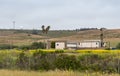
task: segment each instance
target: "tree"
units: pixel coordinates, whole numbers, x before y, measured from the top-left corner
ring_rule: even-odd
[[[44,25],[42,25],[42,28],[41,26],[43,34],[47,34],[50,29],[50,26],[47,26],[46,30]],[[45,47],[45,40],[44,41],[44,49]],[[48,38],[44,38],[46,39]]]
[[[43,34],[47,34],[50,28],[50,26],[47,26],[46,29],[44,25],[42,25],[42,28],[41,26]]]
[[[48,27],[45,29],[46,34],[47,34],[50,28],[50,26],[46,26]]]
[[[42,32],[45,33],[45,26],[43,24],[42,26],[41,29],[42,27]]]
[[[53,40],[51,43],[51,48],[55,48],[55,42]]]

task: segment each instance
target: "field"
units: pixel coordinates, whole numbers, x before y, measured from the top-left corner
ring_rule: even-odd
[[[100,39],[100,31],[98,30],[89,30],[83,31],[67,30],[51,30],[47,33],[49,34],[44,34],[39,30],[8,30],[4,29],[2,30],[1,28],[0,33],[0,44],[5,44],[20,45],[26,45],[30,44],[34,42],[43,41],[47,38],[49,40],[55,41],[56,40],[61,40],[74,41],[78,41],[92,39],[92,40],[95,39]],[[104,31],[104,41],[110,42],[111,43],[111,47],[115,47],[120,41],[120,29],[108,29]]]
[[[80,72],[88,70],[88,71],[97,72],[114,73],[120,73],[120,50],[88,50],[59,50],[51,49],[47,50],[43,49],[31,50],[27,50],[23,51],[23,50],[12,49],[10,50],[0,50],[0,69],[23,70],[27,70],[44,71],[48,71],[57,69],[62,70],[67,70],[80,71]]]
[[[93,49],[73,50],[64,50],[46,49],[26,50],[22,50],[15,48],[16,49],[0,50],[0,75],[5,76],[57,76],[55,75],[60,76],[120,76],[120,50],[113,50]],[[94,30],[78,31],[72,30],[56,31],[58,30],[51,31],[46,35],[42,34],[42,32],[38,30],[36,35],[36,31],[32,30],[0,30],[0,44],[7,44],[20,46],[23,45],[29,45],[34,42],[41,42],[45,40],[46,39],[54,41],[57,40],[77,41],[85,40],[90,39],[99,39],[100,31],[98,30]],[[116,47],[116,46],[120,41],[120,29],[115,29],[111,30],[108,30],[104,31],[105,37],[104,35],[104,40],[111,43],[111,47]]]
[[[119,76],[119,74],[104,74],[96,72],[97,73],[92,73],[80,72],[74,71],[76,72],[72,71],[58,71],[60,70],[53,71],[41,72],[29,71],[25,71],[11,70],[0,70],[0,75],[5,76]]]

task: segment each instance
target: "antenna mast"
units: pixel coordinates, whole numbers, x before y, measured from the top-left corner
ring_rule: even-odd
[[[13,29],[15,29],[15,21],[13,21]]]

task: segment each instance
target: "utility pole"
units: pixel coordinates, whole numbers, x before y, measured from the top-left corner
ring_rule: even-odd
[[[15,29],[15,21],[13,21],[13,29]]]
[[[13,34],[15,30],[15,21],[12,22],[13,23]],[[11,40],[11,49],[13,49],[13,39]],[[13,37],[12,38],[13,38]]]
[[[103,28],[100,28],[101,34],[100,35],[101,43],[101,47],[103,47],[103,37],[104,39],[103,35],[104,37],[103,32]]]

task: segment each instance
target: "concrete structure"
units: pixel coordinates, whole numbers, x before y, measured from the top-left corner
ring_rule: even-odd
[[[101,46],[101,41],[99,40],[86,40],[84,41],[78,42],[78,43],[77,47],[80,48],[100,48]]]
[[[77,42],[67,42],[66,44],[66,48],[69,49],[76,49],[78,44]]]
[[[66,42],[64,41],[58,41],[56,42],[55,43],[55,49],[65,49],[66,47]]]
[[[70,42],[60,41],[56,41],[55,45],[55,49],[80,49],[93,48],[101,48],[101,40],[83,40],[85,41],[75,42]],[[106,46],[104,43],[104,48]]]

